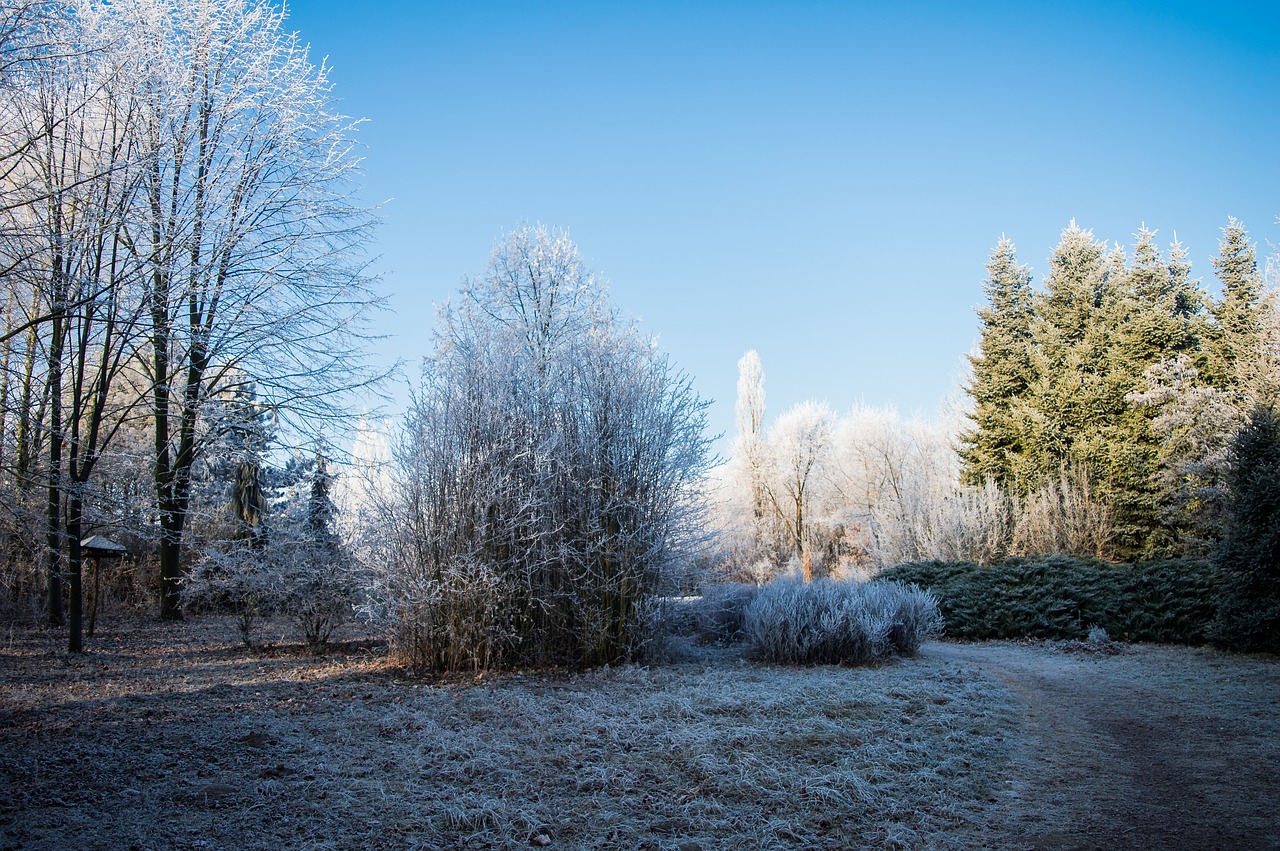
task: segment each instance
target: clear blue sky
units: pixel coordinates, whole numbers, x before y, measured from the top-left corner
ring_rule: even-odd
[[[289,22],[330,64],[344,112],[365,118],[365,199],[387,202],[375,250],[393,308],[377,328],[390,336],[380,356],[418,362],[429,350],[434,304],[449,298],[465,275],[482,272],[495,239],[523,221],[567,228],[592,267],[609,279],[613,304],[642,321],[713,404],[712,427],[732,433],[737,358],[754,347],[763,360],[770,416],[803,399],[826,399],[838,412],[859,401],[930,413],[954,385],[962,357],[976,342],[984,262],[1004,232],[1040,280],[1061,229],[1073,218],[1105,240],[1128,242],[1144,222],[1164,245],[1176,235],[1190,249],[1197,274],[1211,284],[1210,260],[1228,215],[1241,219],[1267,254],[1280,230],[1280,3],[721,3],[365,2],[295,0]]]

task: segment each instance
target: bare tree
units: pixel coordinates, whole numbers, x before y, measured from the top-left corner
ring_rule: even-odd
[[[770,474],[766,481],[766,492],[779,522],[784,526],[797,558],[806,559],[814,517],[818,490],[831,443],[833,419],[829,408],[823,403],[803,402],[781,415],[769,432],[768,443],[770,462]]]
[[[299,38],[285,29],[283,10],[263,0],[130,0],[111,4],[127,25],[120,49],[137,72],[135,88],[144,104],[135,123],[145,163],[139,219],[144,224],[130,248],[145,261],[149,336],[146,366],[151,391],[156,501],[159,519],[163,618],[179,617],[180,552],[191,499],[192,469],[214,431],[204,428],[201,412],[232,375],[248,374],[268,405],[305,431],[338,414],[348,393],[368,386],[378,377],[365,366],[363,322],[377,303],[360,254],[373,220],[352,198],[358,161],[353,134],[356,123],[334,111],[327,67],[314,65]]]
[[[138,182],[131,142],[135,97],[120,81],[120,66],[109,59],[113,23],[100,6],[73,3],[58,35],[64,50],[23,66],[26,101],[14,110],[31,136],[9,173],[24,191],[9,196],[4,254],[9,262],[10,304],[30,304],[25,316],[10,318],[6,344],[25,329],[29,352],[20,401],[29,401],[33,351],[42,349],[45,371],[43,416],[34,421],[43,428],[47,450],[45,515],[49,617],[55,624],[62,620],[63,578],[69,579],[69,646],[73,652],[81,649],[80,541],[85,514],[85,500],[95,466],[122,420],[122,412],[110,407],[122,397],[112,387],[134,353],[139,312],[137,261],[128,250],[128,220]],[[25,436],[19,439],[19,479],[25,478],[29,451]],[[13,298],[23,290],[32,294],[29,303]],[[20,431],[30,431],[25,411],[20,418]]]
[[[376,597],[388,601],[399,649],[417,663],[452,669],[540,663],[600,664],[637,653],[647,634],[648,618],[657,594],[670,586],[674,570],[686,562],[702,527],[700,484],[706,466],[705,405],[653,344],[609,309],[600,282],[587,270],[569,238],[527,226],[512,233],[497,246],[486,275],[465,287],[458,304],[441,310],[436,350],[427,361],[398,455],[396,550]]]

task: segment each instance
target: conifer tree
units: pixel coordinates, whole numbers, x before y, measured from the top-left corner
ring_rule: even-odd
[[[1117,274],[1124,264],[1088,231],[1078,227],[1073,219],[1050,259],[1050,269],[1045,281],[1045,291],[1035,297],[1032,330],[1033,376],[1028,389],[1026,454],[1031,467],[1042,477],[1054,476],[1064,467],[1082,467],[1092,474],[1100,471],[1098,428],[1115,414],[1116,405],[1107,395],[1104,383],[1108,321],[1113,319]]]
[[[988,275],[984,287],[989,304],[977,311],[983,325],[979,353],[969,358],[973,373],[967,389],[976,404],[970,416],[973,426],[961,436],[960,454],[964,463],[963,478],[969,484],[981,484],[988,479],[1021,489],[1027,484],[1022,407],[1032,374],[1031,355],[1032,290],[1030,273],[1026,266],[1018,264],[1014,243],[1003,235],[986,266]]]
[[[1229,519],[1214,561],[1223,588],[1217,617],[1211,631],[1213,641],[1238,650],[1280,652],[1280,421],[1275,410],[1269,407],[1258,407],[1233,441],[1228,476],[1230,490]]]
[[[1222,285],[1222,298],[1212,303],[1210,309],[1214,319],[1213,333],[1207,342],[1207,377],[1214,385],[1228,392],[1238,405],[1246,410],[1250,403],[1249,397],[1259,390],[1265,395],[1268,391],[1258,386],[1260,376],[1257,368],[1262,352],[1267,304],[1262,278],[1259,272],[1255,246],[1249,240],[1246,229],[1235,218],[1230,218],[1219,243],[1219,256],[1213,259],[1213,268]]]
[[[1142,227],[1108,327],[1111,337],[1104,360],[1106,397],[1117,404],[1111,419],[1100,426],[1103,470],[1115,512],[1117,539],[1127,556],[1152,557],[1171,554],[1173,541],[1161,518],[1173,497],[1163,485],[1161,473],[1162,439],[1153,424],[1159,412],[1150,406],[1135,403],[1135,395],[1147,390],[1149,370],[1196,349],[1203,298],[1196,284],[1190,280],[1190,265],[1180,245],[1173,244],[1167,261],[1155,243],[1155,232]]]

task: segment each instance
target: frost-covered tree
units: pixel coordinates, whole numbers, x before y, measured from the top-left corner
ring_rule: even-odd
[[[1123,557],[1149,557],[1167,552],[1174,544],[1161,527],[1162,503],[1159,467],[1162,437],[1152,428],[1157,411],[1133,401],[1148,388],[1148,370],[1173,357],[1197,351],[1204,323],[1200,316],[1204,296],[1191,278],[1185,251],[1176,243],[1166,257],[1155,244],[1153,232],[1144,228],[1138,235],[1132,260],[1118,246],[1110,249],[1072,222],[1052,255],[1044,292],[1033,300],[1031,379],[1020,414],[1024,424],[1025,477],[1016,491],[1021,497],[1054,484],[1066,470],[1090,484],[1091,498],[1110,506],[1114,553]]]
[[[1003,236],[987,264],[988,277],[984,287],[988,304],[977,311],[981,320],[980,353],[969,357],[973,377],[966,388],[974,401],[972,428],[965,431],[960,438],[964,480],[971,484],[979,484],[989,479],[1016,487],[1028,484],[1024,439],[1026,394],[1032,378],[1031,335],[1033,294],[1029,269],[1018,263],[1014,243]]]
[[[1215,323],[1207,341],[1207,378],[1210,383],[1228,393],[1238,407],[1247,410],[1258,396],[1272,395],[1275,377],[1268,375],[1269,370],[1260,368],[1267,343],[1268,320],[1274,312],[1273,296],[1267,292],[1258,267],[1256,248],[1243,225],[1231,217],[1219,243],[1219,254],[1213,260],[1213,266],[1222,288],[1222,295],[1209,306]]]
[[[95,469],[130,404],[113,387],[131,368],[143,306],[140,291],[140,263],[126,248],[138,186],[137,153],[131,130],[136,101],[111,50],[119,33],[118,23],[98,5],[86,2],[25,7],[46,46],[10,66],[1,89],[4,137],[24,139],[23,144],[0,157],[6,161],[0,177],[0,267],[7,290],[1,399],[6,410],[16,401],[20,435],[14,472],[23,490],[30,481],[33,444],[44,443],[46,553],[48,562],[48,610],[51,621],[60,622],[64,592],[68,603],[69,647],[81,650],[80,540],[85,534]],[[11,359],[17,335],[25,335],[26,359],[16,400],[10,394]],[[44,370],[38,415],[31,414],[37,351]],[[10,418],[0,417],[0,432]]]
[[[1122,290],[1112,309],[1108,346],[1103,359],[1108,416],[1096,426],[1098,450],[1093,461],[1084,468],[1113,505],[1117,545],[1124,556],[1150,557],[1171,554],[1175,544],[1161,520],[1165,501],[1160,471],[1162,437],[1152,425],[1157,413],[1151,407],[1133,404],[1133,395],[1146,388],[1148,371],[1167,361],[1197,351],[1204,323],[1201,317],[1203,294],[1190,277],[1190,265],[1180,244],[1174,243],[1165,257],[1156,246],[1154,231],[1142,228],[1122,282]]]
[[[700,487],[706,467],[705,405],[650,339],[609,307],[601,280],[589,271],[568,236],[526,225],[499,242],[484,276],[466,283],[457,301],[439,311],[435,350],[427,359],[397,453],[395,547],[372,597],[392,619],[396,648],[415,663],[451,670],[548,663],[599,664],[630,657],[642,649],[658,594],[669,591],[690,558],[703,524]]]
[[[1050,258],[1044,291],[1036,296],[1033,329],[1034,376],[1029,392],[1027,453],[1034,469],[1046,478],[1066,463],[1101,466],[1099,425],[1111,422],[1118,406],[1108,387],[1105,360],[1124,261],[1073,221],[1064,231]]]
[[[833,424],[832,413],[825,403],[802,402],[780,416],[769,431],[767,440],[768,474],[765,480],[765,491],[776,518],[785,531],[787,540],[796,558],[805,561],[806,579],[809,571],[810,548],[813,542],[813,530],[819,511],[820,490],[825,472],[823,468],[830,450]]]
[[[738,362],[739,373],[736,408],[737,432],[728,462],[720,472],[722,480],[718,489],[722,546],[726,574],[744,579],[753,578],[758,573],[772,575],[777,546],[776,521],[767,491],[768,459],[765,430],[765,410],[764,373],[758,353],[751,349]]]
[[[303,41],[286,27],[284,10],[265,0],[127,0],[108,7],[126,23],[114,48],[126,59],[140,107],[134,123],[145,165],[133,247],[145,261],[149,336],[146,363],[150,385],[150,413],[155,431],[155,499],[159,518],[162,616],[176,617],[181,545],[187,524],[193,469],[207,445],[201,441],[200,416],[231,369],[251,374],[264,401],[305,430],[335,413],[345,393],[368,382],[360,328],[373,300],[360,252],[372,220],[351,198],[357,166],[353,122],[335,110],[327,67],[313,64]]]
[[[763,522],[768,510],[764,479],[765,471],[764,425],[765,409],[764,373],[759,356],[755,350],[749,350],[738,362],[739,376],[737,388],[736,416],[738,435],[735,456],[741,459],[751,513],[757,527]]]
[[[1218,536],[1225,517],[1226,484],[1225,480],[1230,439],[1243,421],[1228,392],[1203,382],[1190,354],[1185,353],[1147,368],[1144,387],[1131,393],[1128,399],[1132,404],[1153,411],[1152,430],[1159,440],[1156,481],[1161,519],[1176,551],[1205,553]]]
[[[953,497],[959,490],[957,456],[952,447],[957,429],[955,423],[902,418],[895,409],[857,406],[837,424],[829,475],[839,502],[839,510],[852,552],[877,569],[906,561],[943,557],[951,548],[944,540],[956,536],[946,517]]]

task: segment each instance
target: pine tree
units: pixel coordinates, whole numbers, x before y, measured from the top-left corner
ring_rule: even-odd
[[[1118,408],[1106,391],[1104,362],[1117,293],[1117,278],[1123,271],[1123,258],[1107,252],[1106,246],[1072,221],[1051,257],[1044,292],[1034,298],[1032,332],[1032,379],[1028,388],[1026,409],[1027,430],[1026,455],[1031,468],[1041,479],[1056,476],[1063,467],[1080,467],[1091,476],[1101,472],[1100,426],[1113,420]]]
[[[1242,409],[1250,408],[1251,398],[1259,392],[1266,396],[1269,391],[1258,384],[1262,376],[1257,368],[1262,355],[1266,314],[1269,308],[1256,257],[1256,246],[1250,242],[1245,228],[1234,218],[1230,218],[1219,244],[1219,255],[1211,262],[1222,285],[1222,298],[1212,303],[1210,309],[1214,319],[1213,333],[1207,342],[1207,378],[1215,386],[1228,392]]]
[[[1228,475],[1230,516],[1214,561],[1223,588],[1218,613],[1211,631],[1214,642],[1239,650],[1280,652],[1280,418],[1272,407],[1258,407],[1233,441]]]
[[[988,275],[984,287],[989,305],[977,310],[983,326],[979,353],[969,358],[973,373],[967,389],[976,404],[969,416],[974,426],[962,435],[960,454],[964,464],[963,477],[968,484],[981,484],[988,479],[1023,490],[1027,477],[1024,460],[1024,433],[1021,407],[1031,379],[1032,371],[1030,350],[1033,294],[1030,273],[1026,266],[1018,264],[1014,243],[1003,235],[986,266]]]
[[[1133,399],[1148,387],[1148,370],[1196,349],[1202,295],[1190,276],[1190,265],[1180,245],[1174,244],[1167,261],[1155,243],[1155,232],[1141,228],[1131,261],[1107,326],[1111,337],[1104,360],[1106,398],[1116,405],[1112,419],[1100,427],[1102,469],[1115,511],[1117,541],[1125,555],[1148,558],[1172,554],[1173,538],[1160,520],[1170,495],[1164,492],[1160,475],[1161,437],[1152,425],[1159,412]]]

